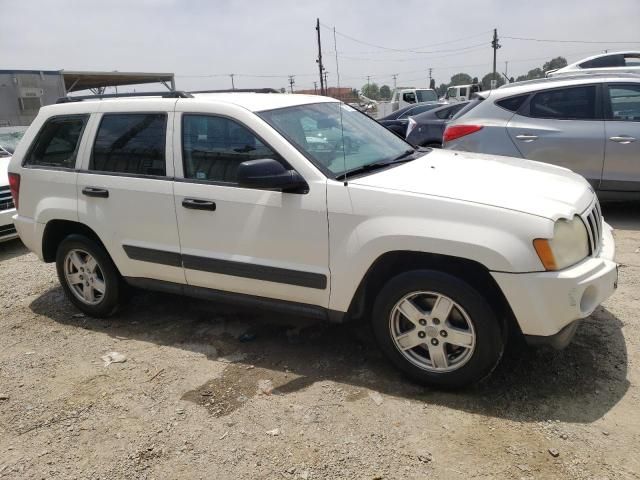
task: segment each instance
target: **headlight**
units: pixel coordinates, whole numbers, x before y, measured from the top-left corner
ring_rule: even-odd
[[[533,243],[536,251],[540,259],[546,270],[560,270],[575,264],[587,257],[589,253],[589,247],[587,230],[583,222],[579,216],[575,216],[572,220],[559,219],[554,226],[554,234],[552,239],[536,239]]]

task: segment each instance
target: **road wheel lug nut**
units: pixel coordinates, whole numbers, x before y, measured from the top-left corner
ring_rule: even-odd
[[[443,330],[442,331],[441,329],[440,334],[442,337],[447,337],[448,333],[447,335],[447,331]]]
[[[425,338],[426,335],[425,332],[418,332],[419,339],[420,338]]]
[[[436,338],[434,338],[431,340],[431,344],[435,346],[436,346],[440,343],[439,342]]]
[[[433,322],[435,325],[439,325],[440,324],[440,320],[438,318],[434,318],[433,321]]]
[[[419,321],[420,325],[425,326],[427,322],[426,321],[425,319],[420,319]]]

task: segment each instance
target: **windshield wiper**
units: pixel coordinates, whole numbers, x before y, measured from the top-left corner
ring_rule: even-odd
[[[336,177],[337,180],[343,180],[352,175],[355,175],[387,167],[391,165],[409,162],[415,158],[409,158],[415,153],[419,151],[415,149],[408,149],[401,154],[389,160],[382,161],[366,164],[346,172]]]

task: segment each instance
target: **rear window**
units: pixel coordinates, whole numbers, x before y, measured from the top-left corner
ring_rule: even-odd
[[[550,90],[537,93],[532,97],[529,107],[531,117],[537,118],[560,119],[578,119],[587,120],[596,118],[595,86],[581,86],[579,87],[574,87]]]
[[[464,103],[460,103],[450,107],[441,109],[435,112],[436,117],[440,119],[450,119],[460,110],[468,104]]]
[[[507,110],[512,112],[516,112],[522,105],[527,98],[528,98],[529,94],[520,95],[503,99],[495,102],[497,105]]]
[[[100,124],[94,145],[90,166],[90,170],[107,172],[159,176],[166,176],[165,154],[167,114],[163,113],[134,113],[130,114],[105,114]]]
[[[65,116],[55,117],[48,120],[41,129],[37,136],[35,141],[24,162],[24,166],[39,166],[63,168],[75,168],[75,162],[80,139],[88,118],[86,115],[76,115],[72,116]]]

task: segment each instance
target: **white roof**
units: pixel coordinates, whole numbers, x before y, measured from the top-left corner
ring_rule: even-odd
[[[230,92],[228,93],[209,93],[193,94],[195,100],[200,100],[234,104],[255,112],[280,108],[314,103],[339,102],[336,99],[317,95],[288,94],[268,93],[238,92]],[[180,99],[180,102],[189,102],[191,99]]]

